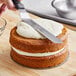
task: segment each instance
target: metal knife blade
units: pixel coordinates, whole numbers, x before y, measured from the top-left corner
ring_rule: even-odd
[[[62,41],[61,40],[57,38],[52,34],[48,31],[42,27],[37,23],[31,19],[28,15],[28,12],[27,14],[25,9],[19,9],[20,13],[20,16],[22,20],[23,21],[28,24],[32,26],[30,27],[32,27],[41,34],[45,36],[47,38],[55,43],[62,43]]]

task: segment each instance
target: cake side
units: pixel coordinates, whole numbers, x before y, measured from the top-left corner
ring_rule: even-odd
[[[34,68],[41,68],[54,67],[60,64],[65,61],[68,56],[68,49],[66,49],[59,53],[54,55],[48,56],[44,57],[46,56],[42,57],[33,57],[29,56],[21,55],[17,53],[12,49],[11,52],[11,56],[13,60],[22,65]]]
[[[33,53],[37,53],[50,52],[54,52],[59,50],[63,48],[67,45],[67,32],[66,28],[63,28],[62,33],[58,36],[56,36],[62,40],[64,42],[60,44],[56,43],[52,43],[54,42],[47,40],[49,39],[37,39],[29,38],[25,38],[17,34],[16,31],[17,28],[15,28],[17,27],[13,28],[10,34],[10,44],[17,49],[21,49],[19,50],[28,52]]]

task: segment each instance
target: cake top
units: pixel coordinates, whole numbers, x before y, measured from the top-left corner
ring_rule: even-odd
[[[17,31],[16,29],[17,34],[18,34],[23,37],[30,38],[41,39],[45,39],[47,37],[45,37],[35,30],[29,25],[27,23],[21,22],[20,22],[17,27]],[[39,19],[32,19],[39,24],[44,28],[50,32],[55,36],[57,36],[62,33],[63,25],[57,22],[50,20],[38,18]]]

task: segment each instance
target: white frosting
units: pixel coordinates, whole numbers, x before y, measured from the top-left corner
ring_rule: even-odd
[[[16,31],[20,36],[30,38],[41,39],[39,38],[43,39],[45,38],[45,37],[35,30],[29,25],[23,22],[20,22],[17,27],[17,30]],[[39,24],[44,28],[50,32],[54,35],[57,36],[61,33],[62,33],[63,25],[54,21],[45,19],[39,19],[41,18],[37,19],[32,19]]]
[[[15,48],[12,46],[12,49],[16,52],[21,55],[30,56],[41,57],[45,56],[49,56],[54,55],[64,50],[66,48],[63,48],[55,52],[51,52],[41,53],[32,53],[24,52]]]

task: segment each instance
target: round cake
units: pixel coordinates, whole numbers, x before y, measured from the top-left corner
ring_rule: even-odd
[[[68,37],[67,34],[67,29],[61,24],[51,20],[42,19],[38,18],[40,19],[32,19],[39,24],[44,28],[53,34],[53,35],[62,40],[62,43],[53,43],[53,42],[49,40],[41,34],[35,30],[29,25],[23,22],[21,22],[17,25],[19,26],[14,27],[11,31],[10,36],[11,52],[11,54],[10,54],[13,60],[20,64],[22,64],[22,65],[34,68],[42,68],[53,67],[58,65],[65,61],[68,55],[68,51],[67,38]]]

